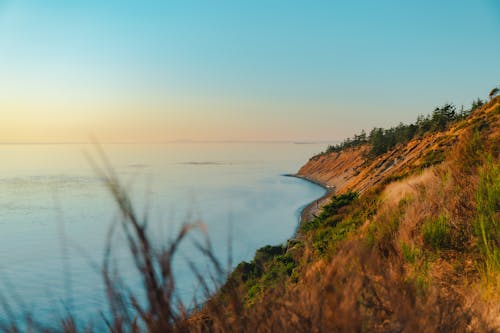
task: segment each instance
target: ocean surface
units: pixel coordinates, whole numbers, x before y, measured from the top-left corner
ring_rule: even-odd
[[[33,313],[36,319],[46,323],[65,315],[69,311],[82,321],[99,318],[98,313],[107,309],[101,274],[101,269],[110,228],[120,217],[116,204],[90,164],[88,156],[100,163],[95,146],[68,144],[2,144],[0,150],[0,295],[11,305],[14,318],[26,311]],[[321,187],[299,179],[282,176],[288,173],[294,173],[314,154],[324,150],[326,144],[258,143],[169,143],[152,145],[126,144],[104,144],[103,148],[116,173],[127,188],[137,214],[148,219],[148,229],[155,246],[165,245],[179,230],[183,223],[202,222],[215,253],[222,263],[233,267],[242,260],[251,260],[256,250],[264,245],[282,243],[292,236],[297,226],[301,208],[325,193]],[[188,264],[192,262],[202,271],[208,267],[208,262],[194,246],[194,240],[204,240],[203,231],[195,230],[186,238],[174,260],[174,266],[178,295],[187,304],[196,293],[198,283]],[[122,279],[132,291],[141,292],[140,283],[122,234],[117,227],[111,238],[111,256]],[[0,316],[7,316],[6,309],[0,309]]]

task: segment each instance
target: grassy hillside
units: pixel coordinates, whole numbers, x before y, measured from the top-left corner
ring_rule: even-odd
[[[266,247],[259,250],[252,262],[240,264],[222,290],[200,313],[214,331],[258,331],[267,332],[288,331],[311,332],[316,331],[465,332],[491,332],[500,330],[500,167],[499,160],[500,138],[500,96],[477,108],[468,115],[455,120],[441,128],[403,141],[378,154],[367,154],[372,148],[368,142],[333,149],[314,157],[299,171],[299,175],[336,189],[330,197],[325,199],[315,217],[303,223],[296,238],[284,246]],[[212,315],[222,303],[225,310],[223,319]]]

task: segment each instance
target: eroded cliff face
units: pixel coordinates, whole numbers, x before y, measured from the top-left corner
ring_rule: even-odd
[[[343,150],[345,151],[320,154],[310,159],[305,165],[301,167],[297,174],[299,176],[321,184],[330,189],[332,193],[340,194],[349,191],[356,191],[362,193],[379,184],[407,176],[409,173],[440,162],[446,152],[454,143],[465,128],[463,125],[453,127],[445,132],[437,133],[420,138],[413,139],[406,144],[401,144],[384,154],[373,159],[366,158],[366,154],[369,150],[368,145],[364,146]],[[479,113],[472,121],[481,117]]]

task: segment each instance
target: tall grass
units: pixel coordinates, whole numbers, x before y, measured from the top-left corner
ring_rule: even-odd
[[[441,214],[435,218],[429,218],[424,224],[422,230],[422,235],[425,243],[435,249],[446,249],[451,247],[451,232],[448,220],[448,218],[445,214]]]
[[[96,163],[94,159],[89,159],[95,170],[113,197],[121,215],[119,224],[125,236],[129,251],[137,271],[142,279],[142,289],[130,291],[121,283],[119,275],[111,266],[111,238],[114,228],[110,229],[102,270],[102,275],[106,290],[109,307],[109,315],[102,316],[109,331],[114,333],[137,332],[181,332],[186,331],[186,320],[189,315],[188,307],[176,296],[176,287],[172,265],[173,259],[181,243],[190,231],[196,228],[203,230],[199,224],[185,224],[171,242],[166,246],[159,248],[155,248],[147,231],[148,222],[145,216],[142,220],[137,214],[127,191],[118,178],[102,150],[98,147],[101,164]],[[223,267],[214,255],[208,237],[206,237],[206,244],[195,243],[201,255],[205,256],[214,273],[208,276],[203,274],[191,263],[191,267],[202,289],[204,297],[208,299],[214,290],[221,285],[222,277],[226,276]],[[193,309],[199,307],[195,302]]]
[[[479,185],[476,193],[477,207],[477,215],[475,223],[475,230],[479,240],[479,246],[485,258],[485,269],[488,277],[499,273],[500,269],[500,164],[498,160],[495,161],[490,155],[479,172]]]

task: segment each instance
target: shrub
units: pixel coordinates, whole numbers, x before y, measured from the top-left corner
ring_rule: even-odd
[[[344,218],[338,223],[334,226],[327,226],[318,230],[314,233],[312,238],[313,242],[313,248],[319,255],[324,256],[333,256],[334,252],[335,246],[340,241],[346,239],[348,234],[356,229],[362,222],[362,220],[356,217],[349,216]]]
[[[240,280],[244,282],[255,279],[259,278],[262,274],[262,270],[256,265],[252,262],[253,263],[250,263],[243,261],[236,267],[229,278],[229,280],[231,280],[235,279]]]
[[[289,277],[297,266],[295,260],[289,255],[285,254],[276,257],[272,264],[266,272],[263,277],[264,281],[269,282],[275,283],[281,281],[282,283],[282,278]]]
[[[275,246],[267,245],[257,250],[254,258],[254,262],[260,267],[266,266],[265,265],[265,264],[272,260],[275,257],[283,254],[287,251],[285,247],[281,245]]]
[[[353,202],[358,196],[358,192],[347,192],[347,193],[332,197],[331,202],[323,207],[322,213],[320,214],[320,218],[325,218],[333,215],[338,213],[341,208],[346,206]]]
[[[347,206],[353,202],[354,200],[358,198],[358,192],[348,192],[347,193],[332,197],[330,203],[324,206],[319,216],[318,216],[307,222],[303,224],[302,228],[301,228],[303,232],[307,232],[313,230],[315,230],[323,226],[334,226],[342,220],[342,216],[337,216],[342,208]]]

